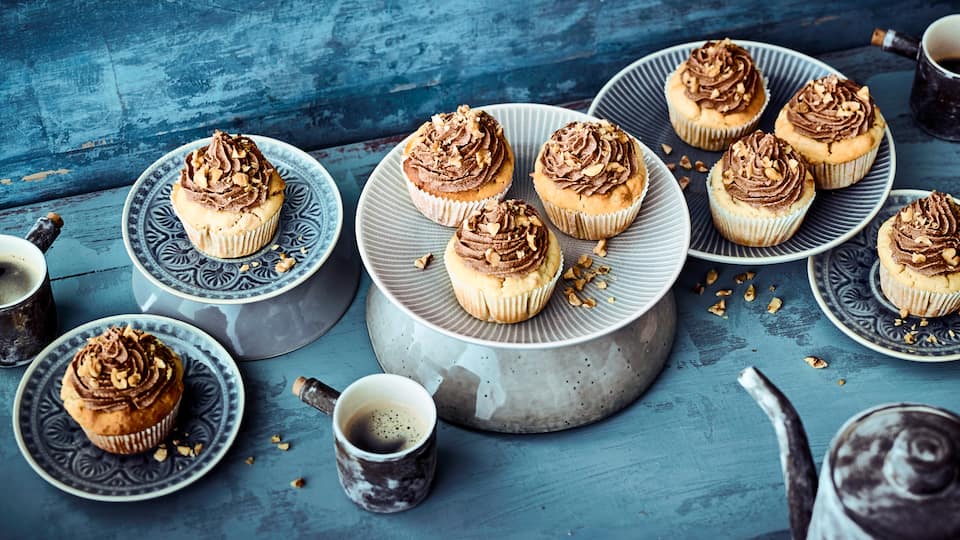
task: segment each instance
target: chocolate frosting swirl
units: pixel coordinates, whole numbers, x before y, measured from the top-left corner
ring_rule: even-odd
[[[250,138],[240,135],[232,136],[217,129],[209,146],[195,150],[186,156],[185,165],[180,174],[180,183],[189,198],[211,209],[234,212],[248,211],[264,203],[269,196],[270,180],[277,172]]]
[[[787,104],[787,118],[797,132],[807,137],[824,142],[834,142],[854,137],[867,132],[874,123],[876,111],[876,107],[868,88],[849,80],[840,80],[835,74],[809,82],[795,94]]]
[[[631,138],[619,127],[605,120],[598,122],[572,122],[554,132],[540,157],[543,174],[555,182],[563,189],[570,189],[581,195],[605,194],[625,182],[642,168],[641,158]]]
[[[128,326],[124,328],[110,327],[100,335],[89,339],[86,345],[76,353],[68,368],[66,384],[71,384],[88,409],[106,411],[131,410],[147,408],[155,402],[168,386],[175,383],[175,354],[155,336]]]
[[[801,199],[808,170],[805,160],[784,141],[770,134],[758,130],[736,142],[722,156],[722,179],[724,186],[731,197],[756,207],[764,207],[775,211],[790,206]]]
[[[471,109],[466,105],[461,105],[456,112],[436,115],[418,131],[419,140],[410,149],[403,163],[405,174],[419,187],[435,193],[455,193],[476,189],[494,180],[508,156],[508,152],[501,125],[494,118],[485,112]]]
[[[520,200],[506,200],[500,203],[490,202],[484,207],[475,211],[462,222],[455,234],[455,253],[470,267],[482,273],[499,278],[523,276],[536,270],[546,258],[549,239],[548,231],[535,208]]]
[[[760,76],[748,51],[727,39],[721,41],[710,41],[692,51],[680,76],[685,88],[685,95],[702,107],[716,110],[721,113],[734,113],[746,110],[754,97],[763,91]]]
[[[892,235],[894,241],[892,256],[895,262],[908,266],[922,275],[929,276],[957,272],[960,259],[957,255],[960,248],[960,232],[958,228],[960,209],[950,196],[939,192],[933,192],[927,197],[913,202],[898,212],[894,221]]]

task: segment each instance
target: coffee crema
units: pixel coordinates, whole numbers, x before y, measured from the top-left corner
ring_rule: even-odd
[[[0,306],[11,304],[23,299],[30,294],[37,285],[38,280],[35,272],[22,257],[6,254],[8,255],[0,255]]]
[[[344,433],[348,441],[363,451],[379,454],[389,454],[404,451],[417,446],[429,435],[429,427],[423,419],[418,416],[413,408],[397,402],[387,401],[380,401],[368,404],[357,410],[346,423]]]

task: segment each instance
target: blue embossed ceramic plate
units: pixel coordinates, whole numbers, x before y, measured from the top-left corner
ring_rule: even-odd
[[[841,244],[854,235],[876,215],[892,187],[895,171],[895,155],[892,137],[888,128],[874,165],[866,177],[853,186],[840,190],[819,192],[801,227],[791,239],[777,246],[758,248],[741,246],[724,239],[713,226],[706,189],[707,174],[676,167],[675,176],[688,176],[692,180],[685,191],[692,227],[690,254],[698,258],[732,264],[772,264],[802,259]],[[593,101],[589,113],[615,122],[662,155],[660,143],[671,145],[674,151],[664,160],[676,162],[685,154],[694,162],[700,159],[709,168],[720,159],[722,152],[710,152],[690,147],[677,137],[669,121],[664,91],[666,78],[689,56],[689,52],[704,42],[695,42],[675,46],[644,57],[619,72],[602,88]],[[821,61],[788,49],[763,43],[735,40],[739,44],[748,49],[767,82],[770,99],[758,127],[772,134],[776,116],[792,95],[808,81],[838,71]]]
[[[287,184],[277,237],[257,253],[237,259],[217,259],[203,254],[193,247],[172,208],[170,197],[171,186],[179,176],[185,156],[194,149],[209,144],[210,137],[181,146],[165,155],[145,170],[129,192],[123,212],[122,231],[124,242],[133,264],[155,285],[175,295],[195,301],[222,304],[247,303],[268,299],[294,288],[316,272],[331,253],[339,237],[343,218],[342,202],[334,180],[318,161],[306,153],[288,144],[265,137],[251,135],[263,154],[276,168]],[[277,273],[274,268],[281,252],[293,257],[298,261],[287,273]],[[250,269],[240,271],[245,264]]]
[[[920,317],[909,317],[901,324],[895,324],[900,316],[897,309],[884,296],[879,285],[879,260],[876,252],[877,236],[881,224],[910,202],[929,195],[928,191],[912,190],[894,190],[876,217],[861,232],[837,248],[810,258],[808,262],[808,275],[811,288],[820,307],[837,328],[862,345],[886,355],[908,360],[927,362],[940,362],[960,359],[960,318],[956,315],[927,319],[927,326],[920,326]],[[909,344],[904,341],[904,335],[910,331],[916,331],[915,343]],[[936,342],[929,341],[927,336],[935,336]]]
[[[85,324],[66,333],[41,352],[25,372],[17,391],[13,411],[13,427],[18,446],[31,467],[45,480],[57,488],[80,497],[104,501],[132,501],[159,497],[180,489],[197,480],[213,468],[226,453],[238,433],[244,409],[245,393],[238,368],[226,350],[204,332],[179,321],[163,317],[137,314],[112,316]],[[128,456],[113,455],[98,449],[89,442],[81,429],[66,412],[59,397],[62,378],[69,363],[88,338],[100,334],[109,326],[129,325],[155,335],[181,356],[184,366],[184,392],[174,432],[168,439],[169,456],[162,463],[155,460],[152,452]],[[169,442],[178,435],[185,445],[203,444],[197,457],[180,456]]]
[[[545,309],[532,319],[515,324],[498,324],[477,320],[459,306],[442,260],[444,249],[455,230],[433,223],[418,212],[411,202],[402,174],[402,151],[406,141],[397,145],[374,169],[359,199],[356,223],[358,247],[367,272],[383,293],[400,308],[426,326],[457,339],[492,347],[545,348],[575,344],[602,336],[635,320],[659,301],[675,281],[685,261],[690,239],[690,227],[681,191],[664,164],[646,147],[642,148],[648,173],[649,187],[635,222],[625,231],[609,241],[606,259],[591,254],[596,242],[575,239],[550,226],[560,242],[567,268],[573,265],[581,254],[591,255],[597,263],[611,266],[608,290],[584,288],[599,304],[593,309],[571,307],[561,291],[570,284],[561,280]],[[554,131],[570,122],[596,119],[569,109],[537,104],[502,104],[481,107],[500,122],[516,156],[513,182],[507,197],[522,199],[535,206],[542,217],[546,215],[530,177],[538,151]],[[414,268],[413,261],[429,252],[434,254],[435,260],[424,272]]]

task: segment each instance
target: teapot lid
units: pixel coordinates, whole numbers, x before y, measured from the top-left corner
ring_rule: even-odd
[[[943,538],[960,538],[960,483],[958,473],[960,468],[960,417],[948,411],[922,405],[900,404],[883,406],[870,410],[848,422],[838,435],[830,455],[833,484],[846,513],[866,531],[877,537]]]

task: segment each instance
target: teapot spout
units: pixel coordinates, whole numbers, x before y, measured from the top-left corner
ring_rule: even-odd
[[[790,515],[792,538],[797,539],[806,539],[817,490],[817,476],[806,434],[801,421],[795,409],[779,389],[770,382],[760,371],[753,367],[748,367],[738,376],[738,381],[770,418],[777,435]]]

